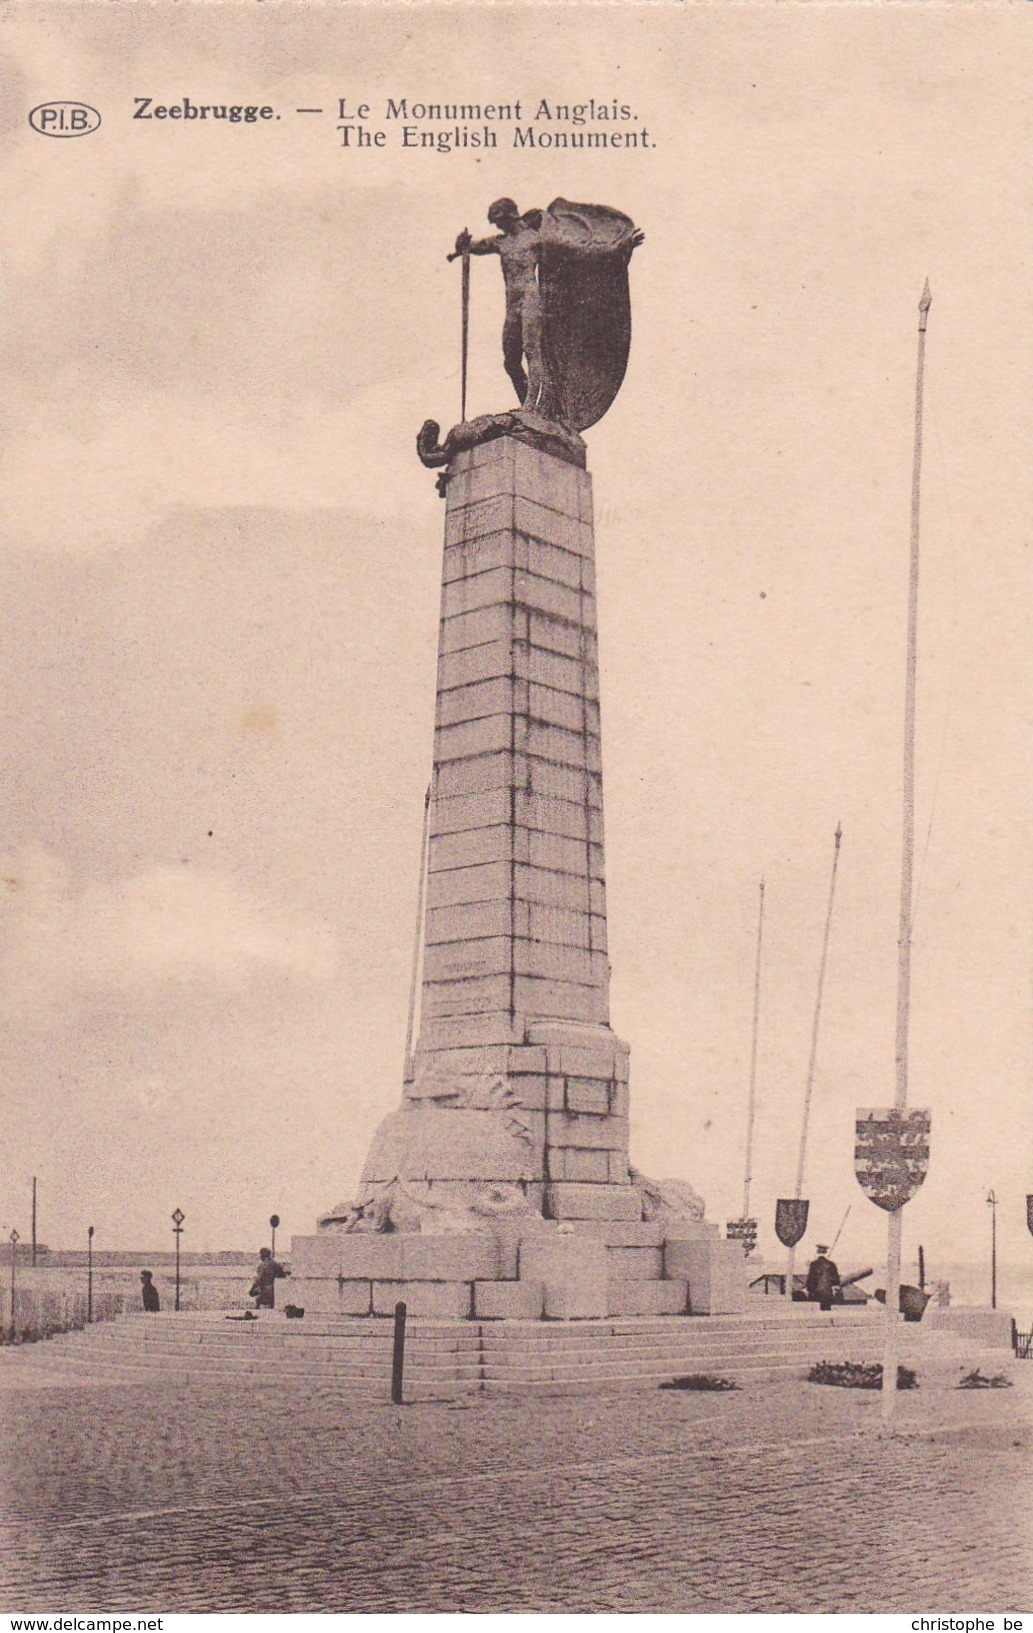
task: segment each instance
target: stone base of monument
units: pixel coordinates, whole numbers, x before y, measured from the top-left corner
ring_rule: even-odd
[[[314,1315],[347,1317],[392,1316],[397,1302],[405,1302],[410,1315],[445,1319],[587,1320],[612,1316],[736,1314],[746,1307],[746,1272],[740,1244],[718,1240],[715,1226],[635,1220],[585,1220],[574,1224],[536,1219],[494,1222],[482,1229],[431,1236],[417,1233],[361,1234],[325,1229],[317,1235],[293,1238],[291,1299]]]

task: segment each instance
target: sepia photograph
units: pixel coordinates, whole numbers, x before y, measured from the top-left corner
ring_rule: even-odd
[[[1033,426],[1028,6],[939,0],[578,0],[6,0],[0,11],[2,285],[0,867],[0,1608],[12,1627],[157,1630],[177,1614],[891,1615],[919,1633],[1020,1629],[1033,1610],[1033,1258],[1030,467]]]

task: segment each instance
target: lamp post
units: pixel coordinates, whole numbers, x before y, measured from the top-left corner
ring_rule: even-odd
[[[274,1213],[270,1217],[269,1222],[271,1229],[271,1255],[275,1259],[276,1231],[280,1224],[280,1216]]]
[[[181,1209],[177,1207],[172,1216],[175,1238],[175,1299],[174,1308],[177,1313],[180,1309],[180,1243],[185,1215]]]
[[[12,1342],[14,1341],[16,1332],[15,1315],[16,1280],[16,1252],[17,1244],[20,1239],[17,1229],[12,1229],[9,1239],[11,1247],[11,1253],[10,1336]]]
[[[93,1298],[93,1268],[92,1261],[94,1228],[91,1224],[88,1228],[88,1273],[87,1296],[87,1324],[92,1324]]]
[[[997,1200],[995,1192],[992,1188],[986,1198],[987,1205],[991,1208],[992,1227],[991,1236],[991,1308],[996,1310],[996,1212]]]

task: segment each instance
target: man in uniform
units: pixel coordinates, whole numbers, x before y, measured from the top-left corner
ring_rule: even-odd
[[[827,1257],[829,1250],[828,1245],[818,1244],[816,1257],[809,1266],[806,1282],[806,1291],[808,1299],[819,1303],[822,1310],[829,1311],[837,1288],[840,1286],[840,1276],[837,1266]]]

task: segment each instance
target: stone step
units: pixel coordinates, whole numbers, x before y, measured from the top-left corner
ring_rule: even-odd
[[[669,1380],[673,1374],[658,1374],[647,1377],[629,1377],[623,1374],[614,1374],[590,1379],[540,1380],[532,1381],[486,1380],[484,1390],[485,1394],[544,1396],[554,1395],[569,1396],[621,1393],[641,1393],[644,1388],[652,1387]],[[788,1366],[761,1369],[747,1376],[730,1373],[724,1374],[730,1382],[738,1383],[775,1381],[793,1377],[799,1371]]]
[[[507,1341],[503,1335],[486,1337],[481,1345],[458,1351],[427,1349],[418,1344],[406,1347],[406,1366],[441,1370],[483,1363],[564,1364],[592,1363],[602,1354],[622,1360],[646,1359],[705,1363],[716,1356],[738,1357],[761,1351],[810,1355],[846,1345],[855,1349],[868,1342],[881,1344],[881,1334],[849,1333],[840,1328],[809,1335],[786,1333],[746,1333],[722,1340],[721,1336],[613,1336],[608,1339],[573,1343],[563,1337],[550,1344]],[[84,1344],[52,1358],[56,1361],[132,1358],[168,1369],[176,1367],[234,1368],[292,1373],[299,1369],[316,1372],[345,1366],[376,1371],[390,1370],[391,1350],[380,1345],[362,1350],[333,1343],[308,1346],[301,1342],[287,1350],[254,1345],[208,1344],[185,1346],[125,1341],[120,1343]]]
[[[532,1351],[564,1350],[574,1352],[615,1344],[630,1348],[658,1345],[675,1345],[686,1347],[723,1345],[728,1346],[756,1342],[795,1344],[819,1341],[830,1335],[865,1336],[868,1329],[853,1329],[845,1327],[819,1329],[803,1333],[786,1332],[780,1329],[745,1329],[737,1333],[688,1333],[675,1329],[667,1333],[643,1334],[618,1334],[581,1338],[577,1334],[559,1335],[553,1343],[525,1335],[485,1334],[480,1346],[482,1350],[515,1347]]]
[[[597,1366],[602,1361],[619,1365],[640,1363],[703,1366],[722,1361],[730,1363],[759,1354],[784,1354],[791,1357],[819,1357],[847,1348],[853,1353],[881,1344],[881,1333],[860,1334],[829,1330],[806,1338],[795,1334],[743,1334],[732,1341],[706,1337],[691,1340],[625,1339],[574,1345],[561,1341],[547,1345],[487,1340],[479,1351],[445,1353],[406,1347],[406,1368],[437,1374],[509,1366],[525,1368]],[[390,1371],[390,1353],[382,1348],[364,1353],[327,1346],[310,1349],[300,1343],[288,1354],[281,1350],[264,1351],[252,1346],[195,1346],[184,1352],[174,1347],[126,1344],[97,1346],[85,1345],[52,1358],[55,1364],[94,1366],[104,1360],[132,1362],[169,1372],[175,1369],[275,1373],[281,1375],[331,1375],[342,1370],[378,1376]]]
[[[263,1341],[252,1342],[218,1338],[185,1341],[173,1335],[163,1338],[151,1338],[128,1334],[115,1336],[82,1346],[97,1352],[133,1349],[142,1352],[189,1356],[199,1354],[249,1354],[265,1356],[273,1363],[297,1354],[392,1355],[392,1343],[383,1339],[351,1340],[346,1338],[302,1340],[281,1345]],[[481,1345],[475,1340],[468,1345],[426,1343],[423,1339],[414,1339],[406,1343],[406,1351],[432,1357],[477,1354]]]
[[[330,1344],[373,1345],[390,1348],[393,1341],[393,1328],[389,1322],[373,1332],[351,1329],[345,1322],[330,1330],[307,1328],[300,1324],[288,1332],[261,1330],[256,1326],[191,1329],[181,1328],[173,1324],[159,1328],[141,1323],[136,1325],[107,1324],[91,1328],[81,1333],[63,1335],[48,1341],[57,1344],[84,1338],[97,1343],[127,1341],[158,1344],[171,1342],[192,1347],[221,1343],[237,1345],[248,1344],[276,1350],[298,1345]],[[478,1342],[478,1323],[467,1322],[451,1333],[425,1333],[411,1324],[406,1329],[407,1342],[418,1342],[428,1347],[448,1350]]]
[[[417,1331],[408,1335],[407,1354],[411,1361],[477,1356],[502,1350],[532,1354],[593,1353],[601,1346],[651,1350],[658,1345],[682,1353],[705,1353],[720,1345],[732,1350],[768,1341],[790,1347],[806,1342],[827,1341],[834,1334],[870,1331],[881,1334],[881,1323],[847,1321],[834,1317],[808,1323],[689,1320],[663,1320],[637,1324],[617,1323],[600,1329],[596,1324],[474,1323],[441,1337]],[[112,1353],[129,1349],[149,1355],[165,1354],[186,1359],[202,1353],[212,1358],[246,1355],[258,1361],[283,1365],[295,1356],[372,1357],[390,1363],[390,1331],[334,1332],[259,1335],[253,1327],[237,1332],[212,1327],[190,1334],[171,1324],[158,1330],[149,1324],[126,1322],[52,1340],[48,1348],[56,1360],[60,1355]]]
[[[109,1352],[102,1355],[80,1354],[53,1364],[41,1361],[42,1366],[71,1373],[96,1372],[106,1369],[168,1377],[171,1373],[178,1377],[197,1376],[307,1378],[317,1381],[347,1378],[362,1379],[391,1379],[390,1360],[311,1363],[302,1358],[286,1367],[275,1366],[265,1361],[242,1358],[200,1358],[185,1365],[179,1356],[145,1355],[130,1352],[115,1354]],[[480,1376],[480,1366],[475,1360],[467,1363],[446,1362],[438,1364],[417,1363],[406,1357],[406,1372],[434,1379]]]
[[[820,1348],[810,1353],[775,1351],[756,1351],[749,1355],[716,1354],[709,1357],[656,1357],[631,1359],[604,1355],[596,1363],[536,1365],[486,1363],[483,1372],[486,1381],[512,1379],[531,1381],[537,1378],[568,1379],[608,1376],[658,1377],[697,1373],[735,1377],[742,1373],[773,1367],[800,1370],[822,1360],[881,1361],[881,1345]],[[898,1357],[902,1363],[911,1365],[936,1364],[948,1357],[905,1352]]]
[[[871,1343],[840,1333],[841,1344],[826,1343],[790,1352],[782,1349],[737,1354],[719,1350],[709,1355],[628,1353],[601,1347],[588,1357],[574,1358],[561,1354],[528,1358],[497,1356],[481,1365],[405,1366],[405,1398],[412,1402],[481,1393],[570,1394],[641,1390],[696,1371],[743,1383],[802,1376],[815,1359],[880,1359],[881,1334],[873,1333]],[[308,1384],[331,1397],[387,1399],[390,1386],[390,1366],[376,1365],[372,1370],[338,1361],[280,1368],[268,1356],[264,1361],[242,1357],[236,1366],[214,1357],[187,1367],[176,1361],[176,1379],[186,1384],[211,1378],[250,1382],[274,1377]],[[142,1385],[167,1382],[172,1368],[154,1364],[154,1356],[105,1351],[103,1356],[77,1355],[68,1366],[45,1357],[17,1359],[7,1371],[29,1383],[44,1373],[52,1382]],[[900,1350],[903,1363],[956,1361],[956,1350],[924,1345],[916,1338]],[[1001,1356],[965,1351],[965,1365],[984,1361],[1000,1370]]]
[[[701,1354],[716,1352],[732,1352],[759,1346],[779,1347],[790,1349],[838,1341],[842,1338],[850,1342],[865,1342],[869,1335],[848,1333],[841,1329],[811,1335],[775,1334],[745,1334],[723,1338],[719,1335],[682,1339],[678,1335],[635,1338],[615,1337],[608,1340],[583,1343],[561,1343],[553,1345],[486,1339],[481,1348],[485,1356],[508,1353],[519,1353],[535,1356],[561,1354],[574,1357],[612,1349],[627,1353],[663,1351],[672,1353]],[[875,1335],[876,1341],[881,1341],[881,1335]]]
[[[392,1317],[367,1317],[315,1312],[295,1322],[264,1314],[254,1321],[244,1321],[226,1312],[147,1315],[133,1312],[97,1324],[87,1331],[96,1333],[120,1330],[167,1331],[195,1334],[229,1332],[267,1339],[284,1339],[314,1333],[329,1335],[345,1332],[357,1336],[382,1336],[393,1331]],[[585,1318],[577,1323],[584,1331],[646,1331],[669,1325],[672,1319],[713,1330],[763,1324],[800,1326],[881,1319],[881,1306],[838,1307],[828,1313],[808,1304],[785,1305],[782,1300],[762,1301],[744,1311],[719,1315],[678,1315],[639,1314]],[[409,1316],[406,1330],[437,1339],[467,1333],[481,1324],[477,1321]],[[507,1327],[537,1331],[550,1330],[537,1318],[507,1319]]]
[[[407,1346],[406,1368],[442,1372],[510,1365],[525,1367],[597,1365],[602,1357],[620,1364],[642,1361],[676,1365],[704,1365],[723,1360],[730,1363],[762,1353],[804,1358],[881,1349],[882,1335],[878,1330],[861,1333],[838,1329],[807,1335],[777,1333],[744,1335],[722,1342],[718,1336],[689,1340],[619,1339],[574,1345],[561,1341],[547,1345],[487,1340],[479,1350],[446,1353]],[[133,1360],[167,1370],[180,1367],[210,1370],[241,1370],[291,1375],[301,1371],[315,1375],[328,1375],[345,1368],[379,1375],[390,1370],[390,1353],[381,1348],[363,1353],[326,1346],[309,1349],[300,1343],[289,1353],[252,1347],[197,1346],[184,1353],[173,1349],[125,1344],[82,1348],[65,1353],[65,1362],[92,1364],[103,1358]],[[952,1345],[901,1342],[901,1354],[951,1354]]]
[[[474,1322],[459,1324],[448,1334],[433,1334],[412,1326],[407,1332],[407,1349],[422,1353],[461,1354],[500,1344],[554,1348],[558,1345],[584,1348],[619,1337],[626,1343],[726,1341],[774,1331],[793,1343],[819,1332],[881,1330],[881,1322],[838,1317],[806,1322],[753,1322],[740,1319],[665,1317],[637,1325],[617,1321],[604,1326],[592,1322],[560,1323]],[[113,1348],[129,1342],[150,1349],[189,1353],[198,1349],[238,1352],[242,1346],[270,1355],[283,1355],[316,1347],[341,1352],[391,1351],[391,1328],[356,1332],[344,1325],[334,1330],[265,1333],[249,1327],[239,1331],[209,1328],[192,1332],[173,1327],[158,1329],[126,1323],[93,1328],[86,1334],[63,1335],[48,1342],[61,1350],[79,1343]]]
[[[596,1359],[573,1362],[556,1358],[532,1361],[519,1357],[502,1357],[490,1362],[428,1366],[406,1361],[405,1376],[432,1379],[516,1376],[592,1375],[616,1370],[633,1375],[643,1372],[719,1372],[768,1360],[805,1365],[821,1360],[878,1358],[876,1348],[836,1349],[828,1346],[810,1353],[759,1350],[734,1355],[718,1352],[708,1355],[630,1355],[618,1353],[600,1354]],[[223,1360],[184,1366],[180,1364],[163,1365],[150,1358],[124,1356],[115,1358],[82,1357],[57,1369],[72,1375],[106,1368],[152,1374],[166,1379],[205,1376],[331,1382],[338,1379],[390,1379],[391,1365],[332,1364],[314,1365],[301,1362],[281,1371],[250,1362],[227,1363]]]
[[[549,1377],[539,1370],[529,1375],[486,1372],[483,1382],[484,1392],[543,1393],[575,1394],[639,1389],[686,1375],[696,1369],[661,1367],[632,1371],[626,1367],[601,1368],[587,1375],[583,1370],[569,1371],[555,1369]],[[814,1357],[792,1358],[759,1357],[748,1363],[741,1362],[708,1369],[709,1373],[740,1384],[804,1377]],[[877,1360],[882,1358],[873,1352],[850,1355],[851,1360]],[[901,1356],[902,1363],[921,1366],[922,1356]],[[1000,1371],[998,1353],[987,1357],[987,1364]]]
[[[587,1375],[616,1370],[636,1375],[641,1372],[718,1371],[755,1364],[759,1360],[773,1360],[802,1365],[822,1360],[878,1358],[878,1346],[824,1346],[808,1351],[757,1348],[747,1352],[671,1353],[600,1352],[595,1358],[499,1356],[479,1362],[427,1365],[406,1357],[405,1375],[431,1379],[519,1375],[523,1377],[565,1375]],[[259,1362],[221,1358],[184,1365],[176,1358],[125,1356],[110,1357],[82,1356],[61,1364],[61,1370],[71,1373],[94,1371],[106,1367],[171,1376],[214,1376],[325,1381],[344,1378],[389,1379],[391,1364],[343,1362],[310,1363],[300,1359],[288,1368],[274,1368]]]
[[[808,1367],[820,1359],[840,1360],[836,1354],[808,1355],[788,1355],[783,1352],[758,1351],[749,1356],[712,1356],[705,1360],[664,1357],[629,1358],[616,1356],[602,1356],[595,1362],[583,1362],[574,1367],[567,1364],[523,1366],[518,1363],[483,1367],[485,1379],[510,1377],[524,1379],[591,1378],[610,1375],[660,1377],[694,1373],[722,1375],[767,1366]],[[870,1359],[868,1353],[851,1351],[851,1359]]]

